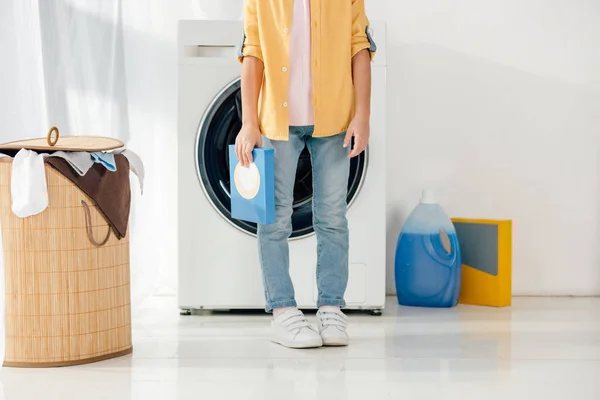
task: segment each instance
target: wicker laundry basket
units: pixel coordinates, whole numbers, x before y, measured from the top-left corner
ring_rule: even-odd
[[[40,214],[22,219],[14,215],[11,209],[11,178],[12,168],[10,159],[0,159],[0,211],[5,267],[6,311],[6,342],[4,366],[19,367],[51,367],[84,364],[132,353],[130,292],[129,237],[118,240],[112,232],[107,243],[99,248],[90,241],[86,220],[86,209],[83,202],[89,205],[93,237],[100,241],[107,236],[110,228],[92,201],[69,180],[57,171],[45,165],[50,206]]]

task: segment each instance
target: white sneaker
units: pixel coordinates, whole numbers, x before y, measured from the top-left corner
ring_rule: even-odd
[[[285,312],[272,321],[271,326],[271,340],[286,347],[298,349],[322,347],[323,342],[319,334],[309,323],[301,310],[293,309]]]
[[[320,308],[317,313],[318,327],[324,346],[347,346],[349,343],[349,337],[347,333],[348,319],[346,315],[339,309],[335,308]]]

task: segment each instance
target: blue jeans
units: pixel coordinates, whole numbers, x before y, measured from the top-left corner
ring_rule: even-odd
[[[289,253],[288,240],[292,232],[293,193],[299,156],[306,145],[311,155],[313,181],[313,224],[317,239],[317,275],[318,297],[317,305],[344,306],[344,294],[347,286],[348,276],[349,233],[346,215],[347,207],[346,201],[350,164],[348,157],[349,149],[342,146],[346,133],[324,138],[313,138],[314,126],[290,127],[289,141],[269,141],[275,150],[275,186],[276,224],[258,226],[258,238],[267,312],[279,308],[296,306],[294,289],[289,272]]]

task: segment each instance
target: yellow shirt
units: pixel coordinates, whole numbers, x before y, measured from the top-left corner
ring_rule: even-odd
[[[311,0],[311,47],[314,118],[314,137],[326,137],[344,132],[348,127],[354,115],[355,104],[352,71],[352,57],[364,49],[369,49],[372,58],[377,48],[370,34],[369,21],[365,13],[364,0]],[[240,62],[247,56],[255,57],[263,61],[265,70],[259,103],[259,122],[261,131],[267,138],[275,140],[287,140],[289,135],[289,119],[287,107],[289,83],[289,46],[294,0],[245,0],[244,21],[244,40],[240,48],[239,57]]]

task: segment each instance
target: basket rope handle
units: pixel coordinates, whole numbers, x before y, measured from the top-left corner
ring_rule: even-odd
[[[47,142],[50,147],[51,147],[55,146],[58,141],[59,137],[59,131],[57,127],[53,126],[48,132],[47,137]],[[55,133],[55,135],[52,134]]]
[[[80,201],[83,206],[85,211],[86,217],[86,226],[88,238],[93,245],[97,247],[101,247],[105,245],[108,241],[110,237],[111,231],[110,225],[107,235],[104,240],[100,243],[95,240],[93,234],[92,227],[91,214],[90,209],[87,203],[83,200]]]

